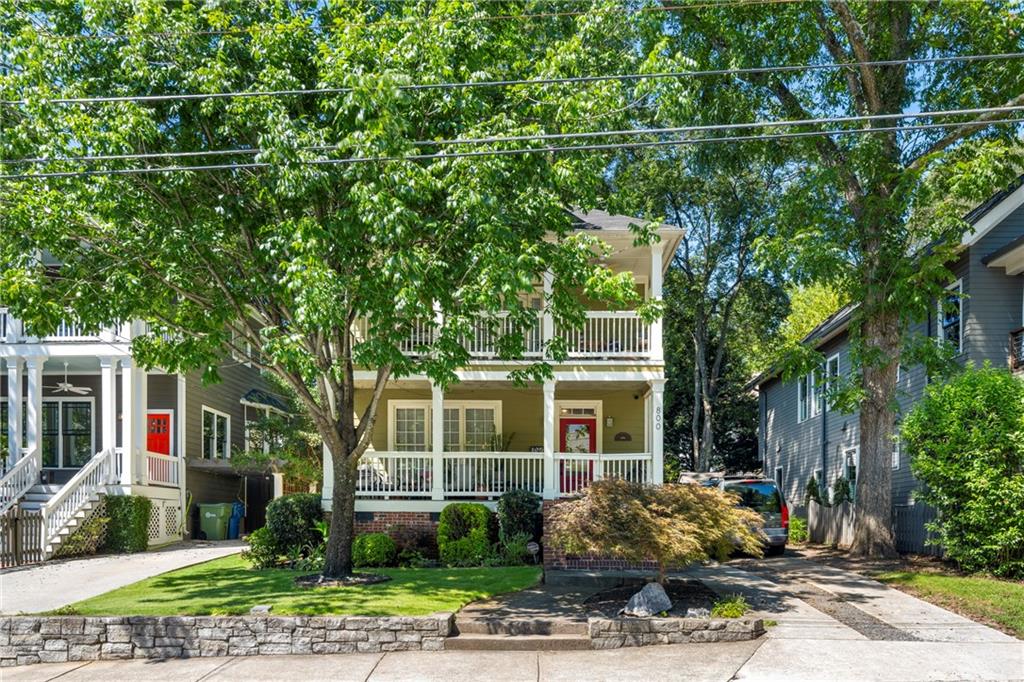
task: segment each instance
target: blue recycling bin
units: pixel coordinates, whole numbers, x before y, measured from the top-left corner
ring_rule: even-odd
[[[228,523],[228,539],[237,539],[240,535],[240,531],[242,519],[244,516],[244,505],[240,502],[234,502],[232,508],[232,514]]]

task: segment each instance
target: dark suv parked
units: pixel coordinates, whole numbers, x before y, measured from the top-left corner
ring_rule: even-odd
[[[767,538],[766,555],[778,556],[783,554],[788,540],[789,512],[781,491],[773,480],[761,478],[751,478],[731,479],[727,478],[716,484],[720,489],[738,495],[740,499],[740,504],[759,513],[764,520],[764,532]]]

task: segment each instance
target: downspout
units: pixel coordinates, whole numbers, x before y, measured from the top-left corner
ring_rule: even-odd
[[[822,479],[819,483],[819,494],[827,490],[827,451],[828,447],[827,436],[827,416],[830,409],[826,401],[822,406],[821,457],[821,463]]]

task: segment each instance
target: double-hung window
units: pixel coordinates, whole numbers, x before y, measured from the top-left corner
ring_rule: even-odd
[[[502,449],[499,441],[501,430],[501,401],[445,401],[442,421],[443,429],[443,447],[445,452],[484,452]],[[429,401],[393,401],[391,405],[390,438],[390,448],[396,451],[414,451],[423,452],[431,450],[432,443],[431,430],[431,405]]]
[[[226,459],[230,457],[230,415],[202,405],[203,428],[202,455],[203,459]]]
[[[963,353],[963,323],[962,319],[963,307],[963,284],[961,279],[947,287],[947,295],[939,302],[937,334],[939,339],[951,345],[957,354]]]
[[[892,461],[891,466],[892,470],[896,470],[900,469],[901,463],[901,437],[897,434],[893,436],[892,451]]]
[[[798,423],[807,420],[810,416],[811,392],[811,375],[801,375],[797,380]]]

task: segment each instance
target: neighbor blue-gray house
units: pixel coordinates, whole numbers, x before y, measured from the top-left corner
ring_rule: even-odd
[[[917,325],[917,331],[952,345],[959,362],[982,366],[985,362],[1019,372],[1024,368],[1024,192],[1024,177],[1011,187],[998,193],[966,216],[972,228],[963,235],[957,259],[950,267],[954,279],[948,284],[952,305],[944,307],[937,301],[927,319]],[[820,385],[827,377],[846,374],[851,366],[848,326],[855,306],[847,306],[815,328],[806,338],[825,358],[824,372],[786,380],[772,371],[754,380],[759,394],[759,451],[765,473],[778,481],[792,509],[803,512],[806,485],[811,475],[828,487],[841,475],[855,481],[858,461],[858,414],[841,412],[828,406]],[[912,492],[917,486],[906,456],[900,452],[898,437],[892,460],[893,503],[897,512],[913,504]],[[922,366],[901,367],[898,376],[899,421],[922,395],[928,379]]]

